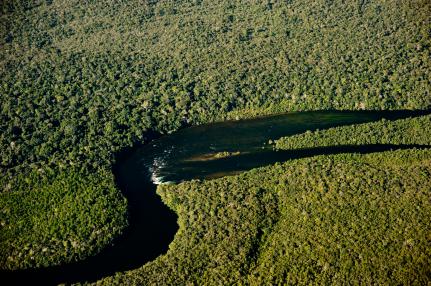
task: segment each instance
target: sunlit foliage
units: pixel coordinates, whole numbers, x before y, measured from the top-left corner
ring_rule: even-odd
[[[418,285],[427,283],[431,256],[431,245],[428,238],[431,231],[431,204],[430,200],[431,180],[431,152],[412,149],[363,155],[349,154],[316,157],[291,161],[273,166],[253,170],[236,176],[207,181],[193,181],[175,185],[161,185],[158,190],[165,202],[178,213],[180,228],[167,254],[139,269],[102,280],[101,285],[121,284],[140,285],[162,284],[167,285],[279,285],[342,284],[348,281],[353,284],[391,284]]]
[[[406,145],[431,145],[431,115],[414,118],[411,118],[393,121],[382,120],[377,122],[331,128],[330,129],[313,131],[282,138],[275,141],[275,148],[280,149],[295,149],[342,145],[358,145],[381,144]]]
[[[0,159],[1,255],[2,267],[12,268],[56,264],[77,259],[95,253],[125,227],[125,205],[110,173],[116,152],[137,142],[146,142],[150,131],[167,133],[188,125],[225,119],[296,110],[331,109],[426,109],[431,107],[430,84],[430,2],[425,0],[320,1],[194,0],[170,1],[166,0],[92,1],[66,0],[0,0]],[[173,279],[172,273],[178,273],[178,281],[227,282],[242,278],[258,284],[264,272],[275,283],[291,276],[284,276],[280,260],[271,257],[270,241],[276,241],[278,228],[269,238],[269,230],[285,218],[286,210],[279,210],[287,198],[250,182],[250,190],[239,186],[244,183],[222,187],[228,198],[217,212],[224,221],[207,220],[221,228],[199,233],[207,239],[190,253],[184,246],[197,240],[186,241],[184,226],[172,247],[170,254],[143,268],[146,275],[129,277],[157,282]],[[407,271],[405,277],[396,271],[377,275],[368,268],[353,268],[377,283],[386,281],[423,282],[418,262],[406,254],[403,269],[419,270],[417,277]],[[210,212],[221,189],[214,187],[218,192],[197,199]],[[319,269],[310,268],[312,273],[294,277],[311,281],[338,281],[336,276],[311,278]],[[180,215],[181,224],[186,224],[185,211],[194,207],[177,204],[164,197]],[[102,231],[106,237],[97,237],[91,245],[84,243],[95,229]],[[318,267],[336,273],[329,260],[321,260]],[[108,209],[112,227],[108,231],[101,225],[108,221],[101,209]],[[415,238],[405,244],[422,249],[424,241]],[[273,261],[274,273],[266,273],[259,266]],[[405,172],[413,172],[406,182],[407,186],[421,174],[406,167]],[[412,214],[412,225],[420,225],[421,213]],[[62,210],[57,223],[46,219],[56,214],[55,208]],[[73,215],[81,219],[75,230],[71,223]],[[416,201],[407,201],[404,209],[409,212]],[[58,240],[46,240],[52,231],[58,236]],[[286,247],[279,256],[292,250]],[[429,259],[429,252],[419,259]],[[239,214],[234,207],[247,212]],[[75,200],[83,199],[83,204],[77,204]],[[383,262],[386,255],[376,258]],[[405,186],[406,193],[414,190]],[[351,177],[340,179],[350,182]],[[305,267],[308,262],[298,261]],[[223,223],[236,222],[235,226]]]

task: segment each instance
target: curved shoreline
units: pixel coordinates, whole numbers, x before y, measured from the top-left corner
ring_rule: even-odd
[[[185,137],[194,135],[187,134],[193,130],[200,134],[209,128],[224,128],[223,122],[209,125],[205,125],[184,129],[180,132],[174,133],[151,142],[125,154],[114,166],[114,173],[117,185],[129,202],[129,218],[130,226],[122,236],[115,240],[114,245],[106,248],[96,255],[79,262],[46,268],[11,271],[1,273],[6,281],[11,281],[12,285],[21,285],[29,281],[46,285],[54,285],[60,283],[73,283],[85,281],[94,281],[121,271],[137,268],[165,253],[173,239],[178,228],[176,222],[177,216],[161,200],[155,191],[157,186],[151,178],[156,170],[149,168],[148,162],[153,164],[157,154],[152,154],[146,163],[141,157],[151,150],[160,151],[166,156],[176,151],[165,152],[165,147],[172,143],[167,139],[172,138],[174,142],[178,142],[178,134]],[[399,149],[422,148],[430,148],[430,146],[412,145],[360,145],[358,146],[340,146],[284,151],[261,150],[251,153],[241,153],[236,156],[224,157],[216,160],[188,162],[187,167],[201,170],[206,168],[208,172],[198,173],[179,172],[180,177],[175,173],[173,178],[181,178],[172,181],[189,180],[188,175],[198,178],[210,178],[223,176],[291,159],[296,159],[320,155],[326,155],[342,153],[371,153]],[[261,123],[266,120],[260,119],[240,121],[235,125],[242,124]],[[413,116],[411,111],[395,119]],[[417,116],[430,113],[430,111],[419,111]],[[281,115],[267,117],[269,121]],[[336,115],[353,113],[336,112]],[[263,128],[272,128],[272,124]],[[308,115],[320,114],[312,112]],[[236,122],[228,122],[230,126]],[[173,167],[172,171],[180,171]],[[358,119],[358,124],[363,119]],[[246,144],[247,149],[251,147]],[[217,172],[223,170],[222,174]],[[370,122],[375,120],[364,121]]]

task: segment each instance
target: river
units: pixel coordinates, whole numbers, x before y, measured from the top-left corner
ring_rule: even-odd
[[[113,244],[94,256],[75,263],[39,269],[24,270],[0,273],[3,281],[10,281],[10,285],[22,285],[29,281],[33,284],[54,285],[61,283],[70,283],[96,280],[123,271],[137,268],[165,253],[178,228],[176,214],[165,206],[155,191],[158,183],[175,183],[195,179],[210,179],[234,174],[254,168],[292,159],[314,156],[320,154],[331,154],[351,152],[367,153],[404,148],[410,148],[415,146],[374,145],[370,146],[343,146],[291,151],[275,151],[267,142],[286,136],[313,130],[345,125],[375,121],[384,118],[392,120],[431,113],[426,111],[316,111],[284,114],[247,120],[222,122],[186,128],[154,140],[127,153],[119,158],[113,169],[118,186],[128,200],[129,208],[129,228]]]

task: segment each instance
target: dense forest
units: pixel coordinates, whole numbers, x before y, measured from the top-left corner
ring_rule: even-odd
[[[74,170],[68,170],[68,172],[60,172],[51,180],[45,179],[38,181],[32,176],[33,181],[27,177],[19,177],[18,181],[22,179],[29,182],[18,184],[13,190],[0,194],[1,209],[0,256],[0,265],[4,268],[12,269],[47,266],[78,260],[96,253],[122,231],[127,224],[125,214],[127,210],[127,205],[125,200],[116,189],[110,173],[98,172],[86,176]],[[30,182],[31,188],[27,187]]]
[[[99,285],[233,285],[278,285],[343,284],[348,281],[355,285],[367,284],[390,285],[422,285],[429,282],[429,266],[431,262],[431,244],[429,239],[431,214],[430,192],[431,186],[431,152],[412,149],[363,155],[347,154],[301,159],[254,170],[235,176],[208,181],[193,181],[175,185],[161,185],[158,190],[165,202],[178,213],[180,228],[167,254],[139,269],[102,280]]]
[[[191,125],[284,112],[327,109],[352,110],[431,109],[430,0],[317,0],[313,1],[295,0],[177,0],[80,1],[76,0],[5,0],[0,2],[0,270],[56,265],[93,256],[127,228],[127,204],[115,182],[112,170],[117,154],[126,148]],[[349,279],[368,284],[425,284],[429,281],[431,258],[429,239],[430,152],[422,150],[406,150],[366,155],[341,155],[292,161],[231,177],[205,182],[196,181],[158,187],[158,192],[179,217],[180,229],[167,254],[137,270],[107,278],[102,283],[202,284],[206,283],[281,284],[337,283]],[[430,116],[393,122],[387,121],[302,134],[278,141],[276,147],[301,148],[349,144],[386,144],[411,144],[430,145]]]
[[[425,109],[431,107],[430,69],[429,1],[293,1],[85,1],[9,1],[2,1],[0,40],[0,70],[2,102],[1,121],[1,165],[3,170],[31,164],[61,166],[79,165],[98,168],[110,165],[114,152],[144,138],[147,130],[166,132],[188,125],[239,116],[297,110],[324,109]]]
[[[288,150],[295,149],[343,145],[361,145],[382,144],[405,145],[421,145],[425,146],[430,145],[431,127],[431,115],[411,118],[393,121],[383,120],[377,122],[330,128],[325,130],[318,130],[281,138],[275,141],[275,148]]]

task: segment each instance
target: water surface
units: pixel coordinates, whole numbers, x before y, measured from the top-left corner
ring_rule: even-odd
[[[422,114],[424,112],[402,111],[387,111],[383,112],[363,111],[356,112],[324,111],[316,111],[314,112],[300,112],[240,121],[231,121],[193,127],[184,129],[167,136],[162,137],[138,149],[129,159],[125,167],[129,169],[140,169],[142,176],[147,176],[155,184],[170,182],[179,182],[194,179],[201,179],[214,178],[286,160],[305,156],[323,152],[327,151],[332,153],[337,151],[333,148],[318,148],[306,151],[293,151],[275,152],[269,142],[281,137],[330,127],[375,121],[384,118],[391,120]]]
[[[97,280],[121,271],[136,269],[166,252],[177,230],[176,216],[160,199],[155,191],[157,183],[178,182],[194,179],[210,179],[238,173],[250,169],[296,158],[300,158],[323,154],[349,153],[353,152],[366,153],[423,146],[370,145],[364,146],[339,146],[301,150],[274,151],[267,142],[286,136],[319,129],[374,121],[384,118],[391,120],[426,114],[430,111],[363,111],[359,112],[317,111],[285,114],[241,121],[231,121],[198,126],[183,129],[170,135],[164,136],[136,149],[119,159],[114,169],[117,184],[128,201],[130,227],[114,243],[95,256],[78,262],[54,267],[0,273],[2,281],[8,281],[8,285],[25,285],[29,282],[33,285],[50,285]]]

